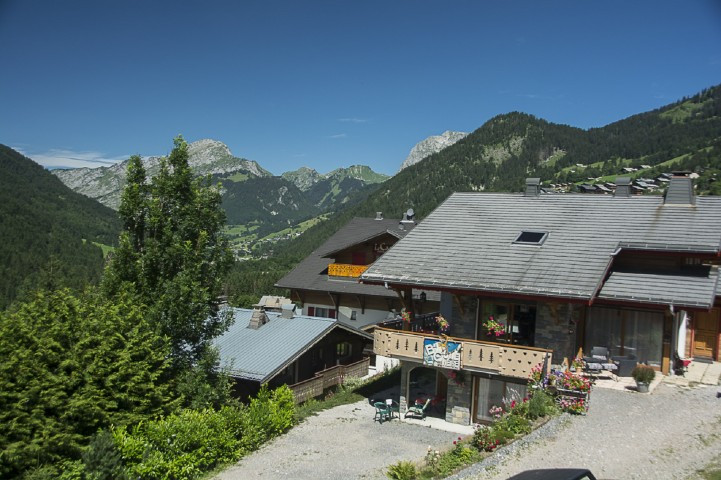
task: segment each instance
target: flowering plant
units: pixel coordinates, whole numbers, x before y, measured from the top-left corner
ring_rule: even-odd
[[[495,419],[501,418],[504,413],[504,411],[503,407],[498,406],[494,406],[490,408],[489,413],[492,417],[497,418]]]
[[[411,312],[404,309],[401,312],[401,318],[404,323],[409,323],[411,320],[412,316],[412,312]]]
[[[493,451],[503,443],[500,439],[496,437],[493,430],[487,427],[476,424],[473,439],[474,443],[479,450],[489,452]]]
[[[582,370],[584,366],[584,362],[582,358],[578,357],[577,357],[572,360],[571,366],[577,371],[577,372]]]
[[[435,319],[437,324],[439,328],[442,333],[446,333],[449,330],[450,326],[449,322],[441,315],[439,314]]]
[[[587,407],[586,403],[583,399],[579,398],[572,398],[560,397],[558,401],[559,401],[559,405],[564,412],[568,412],[574,414],[583,414],[587,411]]]
[[[503,335],[505,332],[505,328],[504,324],[501,324],[495,321],[493,315],[490,315],[487,321],[482,324],[483,327],[487,334],[488,335],[492,335],[497,337]]]

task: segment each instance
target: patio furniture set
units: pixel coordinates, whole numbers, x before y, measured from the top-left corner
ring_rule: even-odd
[[[374,402],[375,412],[374,421],[378,421],[380,423],[391,420],[395,417],[400,419],[399,408],[399,404],[395,401],[391,399],[388,399],[384,402]],[[417,418],[424,419],[426,415],[426,410],[431,402],[430,397],[423,403],[416,402],[413,406],[409,407],[403,418],[406,418],[410,415]]]

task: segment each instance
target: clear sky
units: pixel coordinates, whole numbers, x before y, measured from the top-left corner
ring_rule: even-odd
[[[520,110],[551,121],[585,128],[597,127],[674,101],[721,82],[721,1],[683,0],[523,1],[327,0],[158,1],[148,0],[0,0],[0,143],[14,147],[44,165],[96,165],[134,155],[168,154],[174,136],[180,133],[189,141],[212,137],[227,144],[236,156],[253,159],[275,174],[309,165],[323,173],[337,167],[364,163],[385,174],[395,173],[415,142],[447,130],[472,131],[497,114]]]

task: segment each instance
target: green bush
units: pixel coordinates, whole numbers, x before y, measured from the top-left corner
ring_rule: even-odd
[[[115,444],[113,436],[109,431],[101,431],[93,437],[87,449],[83,452],[82,457],[83,470],[81,473],[83,478],[90,480],[126,480],[127,476],[122,461],[121,455]]]
[[[417,478],[418,474],[417,468],[412,462],[408,461],[400,461],[388,467],[387,475],[389,479],[396,480],[413,480]]]
[[[535,420],[553,414],[556,410],[556,406],[553,397],[544,390],[536,390],[528,401],[528,410],[527,415],[530,420]]]
[[[647,365],[643,364],[638,364],[632,371],[632,376],[636,382],[649,384],[655,379],[656,372],[653,368]]]
[[[285,386],[270,392],[266,387],[246,406],[226,406],[218,410],[185,410],[156,421],[142,422],[131,429],[120,427],[113,430],[114,442],[121,454],[131,478],[141,478],[145,480],[164,479],[182,480],[195,478],[204,472],[224,463],[235,461],[244,454],[256,449],[269,439],[285,431],[292,426],[295,408],[292,392]]]
[[[499,430],[507,430],[514,435],[529,433],[532,429],[531,423],[529,419],[520,415],[513,413],[509,413],[500,418],[494,423],[493,428]]]
[[[478,452],[467,445],[458,441],[452,450],[441,455],[439,460],[438,460],[435,474],[442,478],[449,476],[460,468],[470,464],[478,459]]]

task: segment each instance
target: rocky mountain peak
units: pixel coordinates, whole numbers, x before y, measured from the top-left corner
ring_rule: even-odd
[[[399,171],[419,162],[425,158],[446,148],[454,144],[468,135],[468,133],[448,130],[442,133],[441,135],[431,136],[420,142],[413,147],[409,154],[400,167]]]

